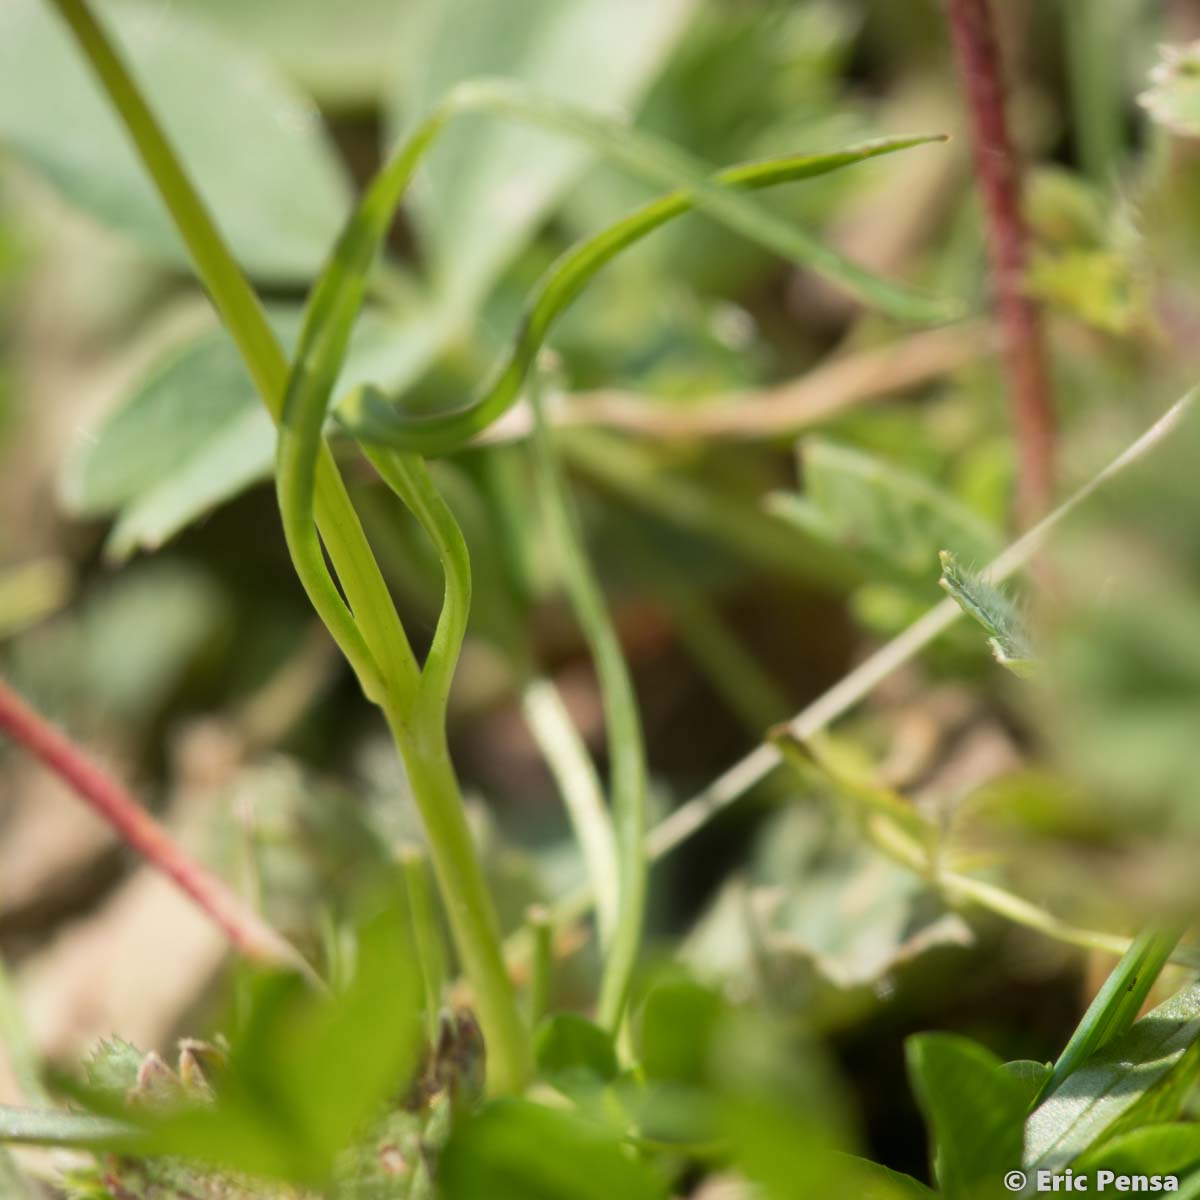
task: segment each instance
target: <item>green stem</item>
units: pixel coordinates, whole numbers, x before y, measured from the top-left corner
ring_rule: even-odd
[[[419,846],[402,847],[399,856],[413,938],[422,977],[428,1035],[432,1045],[436,1038],[446,976],[446,966],[441,933],[429,877],[428,857]]]
[[[639,949],[646,903],[648,870],[645,849],[647,776],[643,735],[632,680],[598,582],[587,557],[578,520],[544,417],[536,379],[529,395],[534,413],[533,444],[545,517],[560,559],[563,580],[595,663],[607,729],[611,778],[611,803],[616,840],[619,889],[616,923],[602,980],[598,1012],[600,1022],[615,1033],[619,1029]]]
[[[498,927],[466,823],[461,796],[445,746],[444,705],[469,603],[469,572],[447,526],[447,516],[418,474],[409,479],[412,492],[437,531],[434,540],[447,563],[448,600],[425,674],[420,673],[385,583],[329,451],[319,436],[324,410],[363,289],[335,271],[322,276],[310,302],[302,342],[303,369],[291,371],[258,298],[240,270],[141,93],[84,0],[53,0],[103,85],[190,252],[198,274],[230,332],[272,417],[282,423],[279,456],[281,513],[296,568],[314,604],[358,674],[366,695],[383,706],[407,766],[430,839],[434,868],[444,892],[463,962],[473,983],[492,1066],[490,1086],[499,1091],[520,1089],[529,1074],[529,1044],[501,958]],[[359,237],[371,238],[370,212],[366,223],[352,221],[338,245],[339,266],[362,250]],[[348,602],[348,609],[326,569],[313,527],[314,519]],[[389,202],[387,187],[371,192],[377,209]],[[402,169],[394,180],[402,191],[408,172]],[[413,155],[420,156],[421,138],[413,142]]]
[[[124,63],[83,0],[50,0],[67,24],[107,94],[188,249],[198,275],[237,346],[265,406],[277,422],[282,414],[289,365],[258,297],[233,258],[203,202]],[[394,662],[410,650],[384,582],[328,448],[322,445],[315,459],[314,510],[320,532],[350,606],[359,621],[371,658],[367,659],[356,644],[347,651],[368,692],[378,687],[372,662]]]
[[[518,1091],[527,1082],[531,1066],[530,1035],[520,1016],[515,994],[504,964],[499,923],[467,823],[463,798],[446,746],[446,713],[450,685],[466,628],[471,592],[470,565],[462,532],[420,458],[369,448],[368,455],[384,480],[413,513],[433,544],[445,573],[445,598],[431,646],[414,692],[394,697],[384,709],[404,761],[428,839],[432,862],[447,909],[454,940],[475,993],[475,1004],[489,1054],[488,1086],[494,1092]]]
[[[414,728],[403,714],[389,708],[386,714],[404,763],[429,842],[430,856],[465,973],[473,986],[475,1006],[488,1051],[488,1090],[495,1095],[519,1092],[529,1080],[532,1064],[528,1029],[522,1021],[502,954],[500,928],[470,832],[460,787],[448,753],[443,724],[425,722],[430,728]]]
[[[1128,33],[1129,14],[1124,0],[1061,0],[1063,12],[1063,40],[1067,51],[1072,119],[1078,161],[1093,183],[1102,188],[1111,184],[1121,158],[1123,134],[1123,39]]]
[[[529,1024],[535,1029],[548,1011],[552,989],[554,924],[549,910],[542,905],[536,904],[529,907],[526,914],[526,924],[532,946],[528,990]]]

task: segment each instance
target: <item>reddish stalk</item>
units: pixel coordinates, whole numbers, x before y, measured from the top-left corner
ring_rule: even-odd
[[[222,880],[191,858],[136,800],[66,735],[29,706],[13,689],[0,679],[0,728],[37,758],[115,829],[121,839],[153,866],[170,878],[220,929],[241,955],[262,965],[299,971],[311,980],[315,978],[311,968],[295,948],[240,899]]]
[[[948,0],[948,17],[962,88],[968,105],[977,181],[985,211],[988,246],[998,320],[1003,336],[1007,381],[1019,454],[1018,509],[1022,523],[1029,524],[1049,507],[1055,482],[1055,423],[1048,369],[1039,311],[1026,289],[1027,234],[1020,207],[1020,170],[1008,132],[1000,57],[987,0]]]

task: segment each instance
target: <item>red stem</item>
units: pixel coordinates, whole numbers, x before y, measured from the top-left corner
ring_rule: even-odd
[[[977,180],[986,215],[988,248],[1019,456],[1018,507],[1023,523],[1030,523],[1050,506],[1055,480],[1055,420],[1039,311],[1026,289],[1027,235],[1020,207],[1020,170],[1008,133],[1000,58],[987,0],[948,0],[948,15],[960,79],[968,105]]]
[[[242,901],[222,880],[191,858],[135,799],[67,736],[30,707],[10,686],[0,679],[0,728],[35,756],[116,830],[121,839],[169,878],[211,918],[241,954],[264,965],[297,970],[312,979],[312,970],[295,948]]]

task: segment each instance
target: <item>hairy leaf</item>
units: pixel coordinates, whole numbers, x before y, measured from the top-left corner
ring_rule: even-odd
[[[953,551],[942,550],[939,555],[942,572],[939,583],[966,614],[974,619],[988,634],[988,643],[997,662],[1020,676],[1028,676],[1034,669],[1033,653],[1019,612],[1006,594],[981,576],[964,568]]]

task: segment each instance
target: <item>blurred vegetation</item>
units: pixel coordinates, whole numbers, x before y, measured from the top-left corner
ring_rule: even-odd
[[[114,1033],[119,1072],[52,1082],[155,1153],[75,1172],[69,1196],[337,1195],[428,1196],[435,1162],[447,1197],[926,1195],[928,1127],[945,1196],[992,1196],[1032,1099],[1120,948],[1150,920],[1190,921],[1197,897],[1200,684],[1200,507],[1195,419],[1079,509],[1003,594],[977,575],[1013,537],[1016,458],[989,304],[984,235],[941,4],[931,0],[579,0],[107,1],[102,10],[290,353],[309,287],[385,151],[458,81],[489,74],[622,118],[715,166],[905,134],[950,133],[950,143],[916,147],[758,197],[765,208],[875,273],[962,304],[963,320],[932,331],[886,317],[695,212],[658,231],[602,270],[551,334],[546,412],[637,694],[647,750],[652,825],[680,807],[949,591],[970,615],[767,775],[656,862],[633,1020],[613,1043],[585,1019],[602,965],[588,920],[558,924],[537,1068],[560,1105],[526,1097],[480,1108],[476,1030],[437,1010],[396,955],[443,930],[396,896],[399,858],[424,840],[412,793],[383,724],[320,629],[289,565],[273,490],[275,429],[191,272],[181,243],[81,58],[43,0],[4,0],[0,29],[0,674],[136,784],[139,795],[318,964],[340,1002],[253,977],[203,941],[126,920],[138,869],[6,743],[0,746],[0,943],[33,1058],[77,1065],[84,1045]],[[1031,291],[1043,306],[1059,421],[1060,497],[1090,479],[1200,376],[1200,56],[1197,12],[1166,0],[995,2],[1025,180]],[[477,445],[430,463],[467,540],[475,582],[469,630],[450,701],[450,742],[505,932],[520,939],[530,904],[558,908],[588,877],[573,800],[608,778],[601,698],[537,495],[528,406],[518,405]],[[457,406],[513,343],[529,291],[559,254],[656,194],[573,141],[469,114],[433,149],[391,231],[335,395],[369,382],[425,412]],[[1093,1133],[1026,1130],[1043,1163],[1148,1162],[1158,1172],[1200,1163],[1196,1130],[1132,1150],[1116,1136],[1195,1115],[1195,985],[1168,1012],[1171,1097],[1145,1078]],[[428,650],[442,597],[441,568],[421,530],[332,420],[334,448],[417,651]],[[200,1033],[214,1039],[138,1110],[147,1053]],[[173,973],[181,983],[119,1013],[140,974]],[[46,1161],[21,1159],[10,1188],[50,1196]],[[259,1192],[254,1171],[287,1179],[294,1192]],[[1119,1054],[1085,1065],[1109,1089]],[[598,763],[585,777],[566,724]]]

